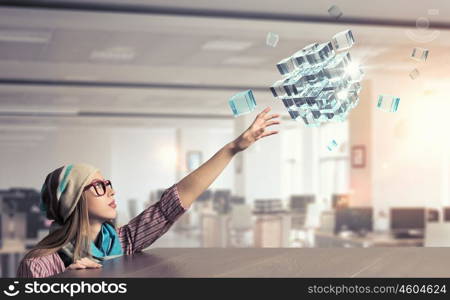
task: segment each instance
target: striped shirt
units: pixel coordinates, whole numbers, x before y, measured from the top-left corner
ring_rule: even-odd
[[[181,204],[176,184],[164,191],[159,201],[147,208],[127,224],[118,228],[118,234],[123,251],[126,256],[140,251],[149,246],[166,232],[167,232],[172,225],[188,208],[184,208]],[[52,276],[62,272],[66,269],[63,261],[57,252],[44,256],[26,259],[22,259],[18,267],[17,273],[17,277],[34,278],[39,278]]]

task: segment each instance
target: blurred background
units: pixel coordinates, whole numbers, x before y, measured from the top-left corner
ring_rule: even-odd
[[[49,222],[39,212],[39,192],[46,175],[52,170],[69,163],[86,162],[99,168],[105,178],[112,180],[118,204],[117,226],[122,225],[160,199],[162,192],[204,162],[249,126],[258,112],[268,106],[283,116],[279,134],[262,140],[238,155],[210,187],[153,247],[429,247],[450,245],[450,203],[448,135],[450,103],[448,98],[450,49],[450,2],[443,0],[425,1],[381,0],[371,4],[355,0],[277,1],[260,0],[224,1],[127,0],[29,1],[0,1],[0,239],[1,277],[13,277],[22,255],[48,233]],[[359,105],[349,113],[348,121],[309,128],[291,119],[282,103],[271,95],[270,85],[281,78],[275,66],[277,62],[311,43],[328,41],[336,32],[352,29],[356,43],[350,51],[353,59],[361,63],[365,72]],[[258,106],[252,113],[235,118],[228,104],[229,97],[248,88],[253,90]],[[385,94],[400,97],[399,110],[393,114],[376,108],[378,96]],[[410,59],[414,47],[427,48],[430,54],[424,63]],[[280,35],[276,48],[265,44],[268,32]],[[342,16],[334,16],[327,11],[334,5],[340,9]],[[326,148],[333,139],[339,144],[331,151]],[[416,68],[421,75],[414,80],[409,75]]]

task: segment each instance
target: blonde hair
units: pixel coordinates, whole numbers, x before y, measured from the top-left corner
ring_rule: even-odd
[[[44,256],[52,254],[58,251],[68,243],[73,242],[74,250],[73,261],[76,261],[84,257],[92,258],[90,251],[89,222],[89,217],[87,201],[83,192],[74,211],[67,220],[61,227],[50,233],[28,252],[25,254],[24,259]]]

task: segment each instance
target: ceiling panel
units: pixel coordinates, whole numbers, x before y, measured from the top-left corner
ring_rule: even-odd
[[[227,99],[237,91],[230,87],[254,88],[259,106],[272,105],[275,111],[284,112],[283,108],[271,97],[267,87],[281,77],[274,66],[278,61],[310,43],[328,40],[337,32],[351,27],[357,43],[350,53],[361,62],[369,79],[381,76],[407,76],[412,68],[419,67],[423,79],[449,80],[446,67],[450,58],[450,31],[440,29],[432,40],[421,43],[422,38],[436,34],[435,30],[422,31],[415,28],[348,25],[340,21],[334,23],[300,22],[275,20],[282,14],[328,18],[328,6],[336,3],[342,10],[345,18],[392,20],[410,20],[413,25],[417,18],[426,16],[431,22],[449,22],[449,1],[410,2],[405,0],[393,1],[383,0],[371,5],[358,1],[279,1],[257,0],[236,2],[212,1],[168,1],[109,0],[105,1],[75,1],[75,3],[136,5],[168,9],[164,14],[142,14],[34,9],[0,8],[0,30],[38,31],[42,37],[48,31],[50,38],[47,42],[0,41],[0,78],[23,80],[51,80],[61,82],[61,86],[25,85],[10,86],[0,83],[0,109],[19,107],[66,108],[74,107],[80,111],[130,113],[230,115]],[[42,125],[54,122],[80,125],[84,121],[90,123],[112,124],[117,120],[127,123],[126,118],[59,118],[55,121],[41,117],[26,118],[22,117],[10,118],[0,117],[1,124],[38,123]],[[206,43],[248,43],[250,47],[240,50],[204,50]],[[122,87],[67,87],[64,81],[105,82],[120,83]],[[417,46],[431,49],[427,63],[417,63],[409,58],[412,48]],[[275,49],[264,44],[267,32],[279,33],[281,39]],[[123,88],[128,83],[161,84],[167,88]],[[170,88],[171,85],[193,85],[200,88],[189,89]],[[209,12],[222,17],[199,17],[200,12]],[[439,9],[439,15],[428,15],[428,9]],[[266,14],[267,19],[256,17],[257,13]],[[231,18],[229,12],[241,12]],[[129,120],[130,124],[142,124],[135,121]],[[243,17],[242,13],[248,13],[248,18]],[[216,90],[207,87],[216,86]]]

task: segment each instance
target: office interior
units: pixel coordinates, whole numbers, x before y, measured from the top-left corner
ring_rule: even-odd
[[[450,52],[450,5],[444,0],[412,2],[382,0],[370,5],[355,0],[339,1],[206,1],[108,0],[104,1],[46,1],[26,1],[29,6],[0,5],[0,237],[1,277],[14,277],[17,265],[24,253],[47,235],[50,222],[39,212],[39,192],[47,174],[60,166],[74,162],[86,162],[99,168],[103,176],[112,181],[118,203],[116,225],[120,226],[160,199],[162,192],[191,172],[246,129],[261,110],[268,106],[281,115],[279,134],[262,139],[236,156],[223,172],[172,227],[149,247],[279,247],[302,248],[326,247],[446,247],[450,245],[449,143],[446,130],[449,126],[448,75]],[[277,62],[313,42],[326,42],[336,33],[351,28],[356,42],[350,51],[352,59],[361,63],[364,71],[360,100],[344,122],[330,122],[317,127],[306,127],[302,121],[292,120],[282,102],[272,96],[269,87],[281,77],[276,68]],[[234,117],[228,104],[230,96],[251,88],[258,105],[250,114]],[[398,112],[386,112],[377,108],[378,95],[393,95],[401,98]],[[429,49],[427,61],[410,59],[414,47]],[[279,41],[275,48],[265,44],[268,32],[278,33]],[[339,19],[329,16],[328,8],[337,5],[344,13]],[[331,151],[326,148],[333,139],[339,144]],[[421,75],[413,80],[410,74],[416,68]]]

